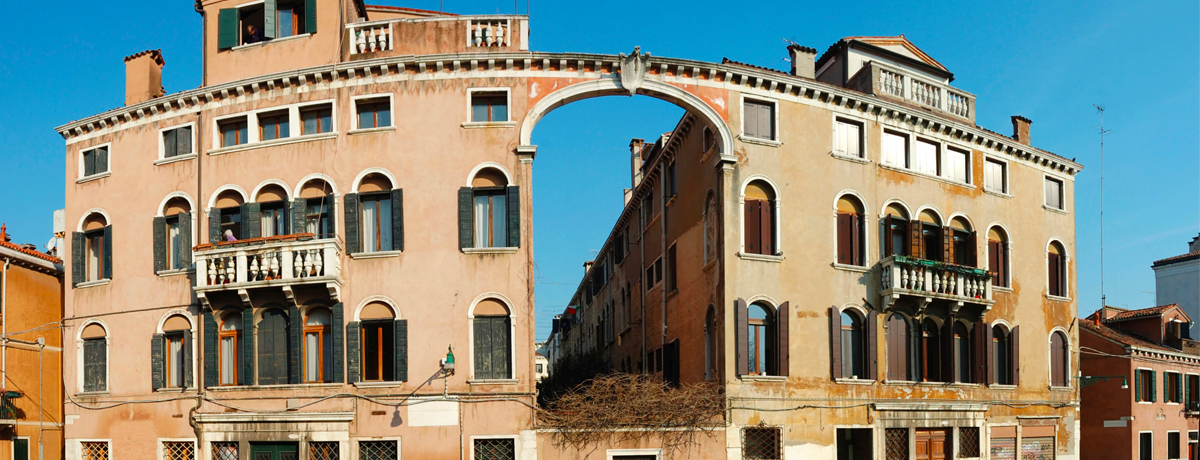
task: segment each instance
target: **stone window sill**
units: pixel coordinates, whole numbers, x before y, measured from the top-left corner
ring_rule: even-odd
[[[348,135],[357,135],[374,133],[385,132],[391,132],[396,130],[395,126],[389,126],[385,127],[365,128],[355,129],[348,131]]]
[[[1047,205],[1043,205],[1043,208],[1048,211],[1065,215],[1069,214],[1066,210],[1052,207]]]
[[[395,388],[400,387],[405,383],[401,381],[387,381],[383,382],[356,382],[352,384],[358,388]]]
[[[223,391],[244,391],[272,389],[277,390],[300,389],[323,388],[340,388],[345,384],[339,383],[312,383],[310,384],[290,384],[268,385],[238,385],[216,386],[207,387],[207,390],[220,392]]]
[[[514,385],[519,383],[519,379],[470,379],[466,382],[470,385]]]
[[[295,136],[278,139],[249,143],[217,148],[209,151],[207,154],[211,156],[233,153],[266,147],[286,145],[304,142],[337,138],[337,132],[325,133]]]
[[[1064,392],[1068,391],[1072,391],[1074,389],[1071,387],[1051,386],[1048,388],[1052,391]]]
[[[784,382],[787,380],[787,376],[758,375],[743,375],[739,377],[742,381],[753,382]]]
[[[491,247],[487,248],[462,248],[462,251],[466,254],[511,254],[516,253],[519,248],[517,247]]]
[[[862,164],[870,164],[871,160],[864,158],[836,153],[829,153],[833,158],[852,162]]]
[[[780,263],[784,260],[784,256],[782,254],[772,255],[752,254],[746,253],[738,253],[737,256],[742,259],[748,260],[752,260],[776,263]]]
[[[290,36],[291,37],[276,38],[262,41],[255,43],[245,44],[229,48],[233,51],[248,49],[265,46],[274,43],[284,42],[299,39],[311,37],[312,33],[306,33]]]
[[[80,184],[97,180],[109,177],[111,175],[111,171],[95,174],[77,179],[76,183]]]
[[[988,385],[988,388],[994,390],[1003,390],[1007,391],[1016,390],[1018,387],[1015,385],[997,384]]]
[[[926,178],[937,181],[969,189],[976,189],[977,187],[969,183],[961,182],[953,180],[947,178],[894,165],[879,163],[880,168],[920,177]]]
[[[1000,292],[1009,293],[1014,292],[1012,288],[1010,287],[1006,287],[994,285],[992,285],[992,288],[993,292]]]
[[[155,272],[160,277],[170,277],[177,276],[186,275],[190,273],[190,269],[175,269],[173,270],[166,270]]]
[[[836,269],[848,271],[862,273],[868,273],[872,270],[868,267],[855,265],[849,265],[837,263],[836,262],[831,265]]]
[[[503,122],[465,122],[461,124],[462,128],[470,129],[489,128],[513,128],[517,126],[516,121],[505,121]]]
[[[1072,298],[1052,295],[1046,294],[1045,298],[1052,301],[1066,302],[1070,302]]]
[[[187,154],[179,155],[172,157],[160,159],[153,163],[157,166],[189,160],[193,159],[197,156],[195,152]]]
[[[378,251],[376,252],[362,252],[350,254],[351,259],[371,259],[386,258],[397,257],[401,255],[403,251]]]
[[[775,140],[768,139],[764,139],[742,135],[738,135],[738,140],[746,143],[766,146],[773,147],[780,147],[782,144],[782,142]]]
[[[984,193],[1007,199],[1011,199],[1015,197],[1008,193],[993,190],[984,188]]]
[[[107,390],[101,391],[79,392],[74,395],[77,397],[98,397],[107,396],[111,393]]]
[[[101,286],[108,285],[111,280],[109,279],[103,279],[99,280],[79,283],[74,287],[77,289],[81,289]]]
[[[834,381],[839,384],[862,385],[871,385],[877,382],[873,380],[854,378],[838,378]]]

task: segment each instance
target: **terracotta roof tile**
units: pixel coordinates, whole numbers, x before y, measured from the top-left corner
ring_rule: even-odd
[[[1105,321],[1120,321],[1132,319],[1142,318],[1160,315],[1170,309],[1174,308],[1178,308],[1178,304],[1171,304],[1135,310],[1128,310],[1120,312]]]
[[[1192,260],[1200,258],[1200,251],[1198,251],[1158,260],[1152,263],[1152,267],[1154,267]]]
[[[1101,336],[1125,345],[1158,350],[1175,352],[1179,352],[1179,350],[1154,343],[1144,338],[1131,333],[1114,329],[1102,324],[1098,325],[1091,321],[1080,321],[1079,323],[1082,328]]]
[[[57,264],[62,264],[62,260],[60,258],[35,250],[22,248],[21,246],[10,242],[0,241],[0,247],[3,247],[28,255]]]
[[[165,61],[161,52],[161,49],[155,49],[151,50],[145,50],[135,54],[125,57],[124,60],[126,62],[145,55],[149,55],[153,59],[160,65],[165,65]]]

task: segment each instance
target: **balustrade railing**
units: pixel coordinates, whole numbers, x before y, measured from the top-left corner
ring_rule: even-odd
[[[880,69],[880,88],[887,94],[899,97],[904,97],[904,79],[900,74],[884,69]]]
[[[898,68],[876,62],[868,62],[860,72],[868,72],[874,82],[874,88],[862,88],[861,91],[873,91],[873,94],[884,95],[899,98],[929,107],[951,115],[973,120],[972,108],[975,96],[952,88],[944,83],[934,81],[924,77],[919,78]]]
[[[991,303],[992,299],[990,276],[986,270],[927,260],[901,256],[891,256],[881,261],[880,289],[884,293],[909,293],[915,295],[925,295],[942,298]]]
[[[197,247],[194,252],[197,269],[196,290],[209,290],[220,289],[228,285],[267,284],[274,282],[286,283],[290,281],[301,282],[309,278],[336,278],[340,270],[340,245],[336,239],[314,239],[312,234],[302,234],[277,237],[202,245]]]
[[[915,79],[911,79],[912,83],[912,90],[911,99],[919,103],[940,109],[941,95],[941,89],[929,83]]]
[[[393,49],[393,35],[392,22],[380,24],[379,23],[351,24],[347,25],[351,44],[350,49],[351,55],[380,51],[389,51]]]
[[[468,24],[468,47],[482,47],[509,46],[511,38],[511,22],[506,19],[499,19],[497,20],[471,20]]]

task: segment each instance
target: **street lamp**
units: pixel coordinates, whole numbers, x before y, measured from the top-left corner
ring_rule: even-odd
[[[1122,375],[1116,376],[1082,376],[1076,377],[1079,381],[1080,387],[1086,387],[1101,381],[1106,381],[1110,379],[1121,379],[1122,383],[1120,388],[1123,390],[1129,389],[1126,376]]]

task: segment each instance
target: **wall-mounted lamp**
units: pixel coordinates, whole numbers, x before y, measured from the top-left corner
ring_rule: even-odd
[[[455,358],[453,354],[452,347],[448,346],[448,352],[445,358],[440,361],[441,370],[446,373],[451,375],[454,373],[455,365]]]
[[[1122,383],[1120,388],[1123,390],[1129,389],[1127,381],[1127,377],[1123,375],[1117,376],[1082,376],[1076,377],[1079,381],[1080,387],[1086,387],[1101,381],[1106,381],[1110,379],[1121,379]]]

